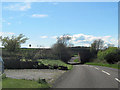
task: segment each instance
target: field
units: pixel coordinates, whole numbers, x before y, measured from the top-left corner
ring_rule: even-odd
[[[26,72],[23,72],[23,70],[5,70],[5,74],[6,72],[7,76],[11,76],[10,77],[4,78],[3,81],[3,88],[48,88],[50,87],[50,83],[49,85],[48,82],[51,82],[56,79],[60,75],[65,72],[64,70],[60,70],[56,69],[57,70],[49,69],[33,69],[33,74],[32,72],[31,70],[30,73],[28,69],[24,69],[24,71],[27,70]],[[44,59],[41,59],[37,60],[39,65],[43,64],[47,66],[55,66],[55,65],[59,66],[63,66],[68,68],[68,70],[70,70],[74,67],[73,66],[65,63],[60,60],[54,60]],[[38,78],[44,78],[46,79],[47,83],[39,83],[35,80],[38,80]],[[44,77],[40,76],[42,75],[46,76]],[[23,73],[21,74],[19,76],[19,73]],[[34,75],[35,74],[39,75],[38,76]],[[16,77],[14,78],[10,78],[12,77]],[[28,79],[26,78],[27,76],[28,78]],[[48,77],[50,78],[45,78],[47,77]],[[25,59],[24,62],[26,61]],[[59,71],[61,72],[58,72]],[[50,76],[47,76],[48,75]]]
[[[49,65],[54,66],[55,65],[60,66],[64,66],[68,68],[68,70],[70,70],[74,67],[71,65],[67,64],[60,60],[53,60],[45,59],[41,59],[37,61],[40,62],[41,62],[45,65]]]
[[[120,69],[120,66],[117,64],[108,64],[100,63],[96,63],[92,62],[94,63],[90,62],[92,63],[86,63],[87,65],[91,65],[102,66],[109,67],[113,68]]]
[[[56,69],[52,70],[54,69],[6,69],[4,73],[5,73],[7,77],[17,79],[33,80],[35,80],[36,81],[40,79],[45,79],[47,82],[48,83],[50,84],[58,78],[60,77],[58,76],[60,76],[67,71],[63,70],[60,70]]]
[[[49,88],[49,85],[46,83],[39,83],[36,81],[29,80],[15,79],[10,78],[6,78],[2,80],[2,88]]]

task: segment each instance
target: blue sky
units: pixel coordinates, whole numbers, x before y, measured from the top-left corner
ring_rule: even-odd
[[[12,2],[10,3],[6,2],[8,3],[3,3],[2,7],[2,18],[3,26],[2,30],[1,35],[5,36],[18,35],[21,33],[25,35],[25,36],[30,38],[29,39],[22,47],[26,47],[30,44],[32,44],[32,47],[36,47],[37,45],[41,45],[45,47],[51,47],[56,41],[56,37],[64,34],[68,34],[72,37],[71,42],[72,43],[76,46],[89,46],[95,39],[99,39],[100,38],[104,40],[105,44],[112,43],[116,45],[117,45],[118,35],[118,3],[108,2],[99,3],[91,2],[86,3],[80,2],[75,3],[71,2],[58,2],[60,3],[51,2],[47,3],[47,2],[42,3],[40,2],[32,3],[34,2],[28,3],[18,3]]]

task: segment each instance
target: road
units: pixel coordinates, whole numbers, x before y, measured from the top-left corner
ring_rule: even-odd
[[[120,80],[118,78],[118,71],[117,69],[113,69],[111,68],[98,66],[84,65],[75,65],[73,69],[74,70],[69,71],[64,75],[59,78],[55,83],[53,86],[53,88],[118,88],[118,84],[120,84]]]
[[[74,60],[80,58],[78,57],[72,57],[69,62],[74,62]]]

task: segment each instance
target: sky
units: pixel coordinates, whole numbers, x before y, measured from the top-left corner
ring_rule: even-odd
[[[111,44],[115,44],[113,45],[117,46],[118,38],[118,3],[116,2],[3,2],[2,5],[2,32],[0,32],[0,35],[5,36],[10,36],[14,35],[16,36],[22,33],[23,34],[30,39],[27,42],[21,46],[24,47],[28,47],[30,43],[33,47],[41,47],[39,46],[46,47],[50,47],[56,42],[56,38],[61,36],[65,34],[67,34],[72,37],[70,41],[70,42],[74,44],[74,46],[90,46],[93,41],[97,39],[101,39],[104,40],[104,44],[106,45],[110,43]]]

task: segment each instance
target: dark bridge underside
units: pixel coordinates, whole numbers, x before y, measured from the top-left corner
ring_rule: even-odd
[[[90,52],[90,48],[88,47],[72,47],[71,49],[74,54],[78,54],[80,58],[81,63],[78,64],[82,64],[86,62],[89,62],[91,57],[92,56]]]

